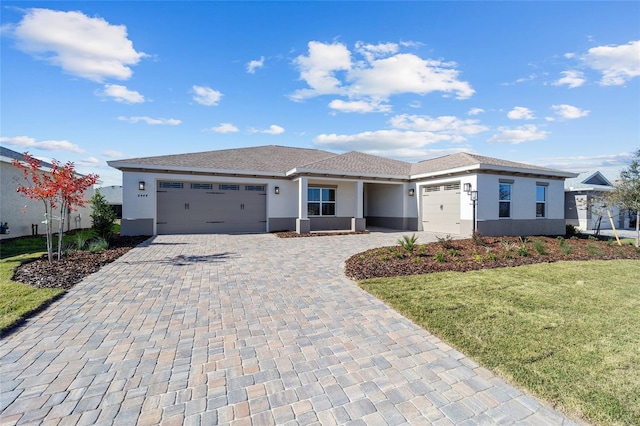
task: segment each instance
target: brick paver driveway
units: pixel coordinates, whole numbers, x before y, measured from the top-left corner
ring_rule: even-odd
[[[566,419],[508,385],[360,289],[342,274],[341,263],[351,254],[371,247],[393,244],[402,233],[375,233],[364,235],[279,239],[272,235],[197,235],[156,237],[84,280],[56,303],[0,342],[1,384],[0,423],[93,424],[313,424],[501,424],[568,424]],[[434,237],[421,233],[422,243]]]

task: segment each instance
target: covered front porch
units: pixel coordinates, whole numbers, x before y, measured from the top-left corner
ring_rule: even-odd
[[[417,210],[414,184],[404,182],[383,183],[358,179],[343,179],[301,176],[296,179],[298,194],[297,217],[295,223],[296,233],[307,233],[317,231],[346,231],[357,232],[366,230],[367,225],[392,229],[406,230],[417,230]]]

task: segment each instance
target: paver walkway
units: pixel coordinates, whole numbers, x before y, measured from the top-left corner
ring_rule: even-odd
[[[58,301],[0,342],[0,424],[138,424],[195,425],[226,424],[238,425],[299,424],[470,424],[572,424],[565,418],[493,376],[489,372],[383,304],[343,276],[341,263],[351,254],[377,246],[394,244],[402,233],[373,233],[366,235],[279,239],[271,235],[200,235],[156,237],[84,280]],[[435,239],[427,234],[420,234],[420,243]]]

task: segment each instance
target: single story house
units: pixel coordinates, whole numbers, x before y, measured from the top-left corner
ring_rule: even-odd
[[[565,180],[565,207],[566,223],[582,230],[613,229],[606,210],[610,212],[616,228],[628,227],[629,223],[628,212],[622,212],[615,206],[607,206],[603,197],[615,189],[614,184],[610,181],[599,171],[582,172],[575,177]],[[625,213],[627,217],[625,222]]]
[[[0,238],[4,239],[22,236],[45,233],[44,214],[44,205],[42,201],[30,199],[17,191],[18,185],[27,185],[22,172],[12,164],[13,159],[24,160],[23,154],[0,146],[0,223],[8,227],[8,233],[4,226],[0,234]],[[91,209],[88,204],[73,211],[67,213],[65,230],[91,228]],[[41,162],[41,169],[46,173],[51,167],[51,163]],[[87,200],[93,196],[93,188],[89,188],[84,195]],[[58,225],[54,223],[56,231]]]
[[[356,152],[337,154],[321,150],[276,146],[255,147],[109,161],[109,165],[123,172],[123,215],[121,231],[124,235],[295,231],[301,233],[324,230],[363,230],[368,226],[414,231],[422,230],[455,235],[470,235],[474,228],[485,235],[552,235],[565,233],[564,198],[564,180],[576,174],[467,153],[463,153],[412,163]]]

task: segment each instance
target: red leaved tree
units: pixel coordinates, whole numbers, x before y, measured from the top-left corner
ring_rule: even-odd
[[[41,200],[44,204],[48,260],[52,263],[53,255],[53,219],[59,219],[59,225],[57,257],[61,260],[62,250],[62,241],[66,212],[73,210],[88,203],[83,197],[84,191],[93,185],[98,180],[98,175],[92,174],[81,176],[76,173],[72,162],[68,162],[62,165],[56,160],[51,160],[52,168],[48,171],[41,170],[41,161],[33,157],[25,151],[23,160],[13,160],[13,164],[21,170],[28,185],[19,185],[17,191],[33,200]],[[59,216],[54,217],[54,212],[59,212]]]

